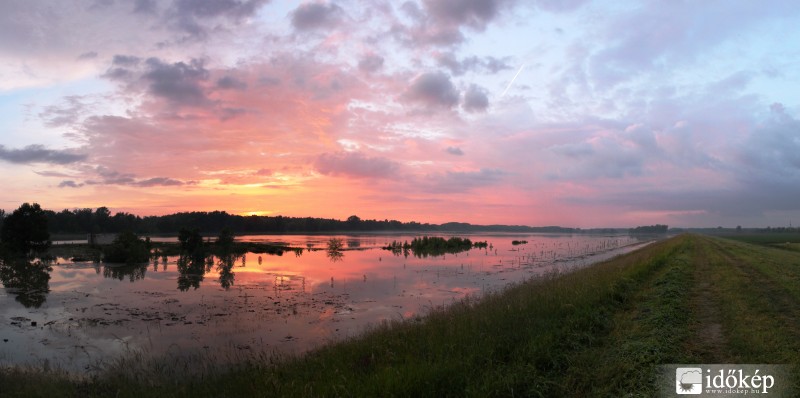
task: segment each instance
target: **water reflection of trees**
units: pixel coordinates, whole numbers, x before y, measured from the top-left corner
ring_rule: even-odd
[[[359,249],[361,246],[361,242],[356,238],[352,239],[348,239],[347,242],[347,247],[350,249]]]
[[[144,264],[126,265],[105,265],[103,268],[103,276],[106,278],[117,279],[121,281],[127,277],[130,282],[144,279],[148,267],[148,263],[142,263]]]
[[[235,278],[235,274],[232,270],[234,264],[238,256],[231,254],[220,256],[217,265],[217,269],[219,276],[219,280],[220,284],[223,289],[228,290],[234,283]]]
[[[179,274],[178,278],[178,288],[182,291],[186,291],[190,288],[198,289],[204,278],[205,273],[208,272],[213,264],[213,258],[209,257],[207,262],[205,257],[193,255],[181,255],[178,260],[177,266]]]
[[[344,247],[344,243],[342,239],[338,238],[331,238],[327,243],[327,256],[331,262],[338,262],[342,260],[344,256],[342,251]]]
[[[178,238],[181,252],[178,261],[177,266],[179,274],[178,279],[178,289],[184,292],[190,288],[198,289],[204,278],[205,273],[208,272],[213,264],[213,258],[208,253],[208,248],[200,234],[198,229],[189,230],[184,228],[180,232]]]
[[[0,261],[0,280],[8,292],[15,295],[15,300],[27,308],[38,308],[46,301],[46,297],[49,292],[49,281],[52,268],[49,261],[36,260],[32,261],[24,256],[15,257],[13,256],[4,256]]]
[[[182,291],[187,291],[189,288],[198,289],[206,274],[211,271],[212,266],[216,263],[216,270],[219,276],[218,282],[223,289],[227,290],[234,285],[235,279],[235,272],[232,271],[237,259],[243,256],[234,253],[200,258],[193,256],[181,256],[178,260],[178,288]]]
[[[327,255],[328,259],[332,262],[338,262],[343,260],[344,254],[340,251],[327,251]]]

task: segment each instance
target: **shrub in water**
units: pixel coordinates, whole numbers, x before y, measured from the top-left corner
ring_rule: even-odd
[[[135,234],[131,232],[123,232],[108,246],[103,249],[104,257],[104,261],[112,263],[124,263],[129,264],[140,263],[149,261],[150,256],[149,239],[146,241],[141,239]]]

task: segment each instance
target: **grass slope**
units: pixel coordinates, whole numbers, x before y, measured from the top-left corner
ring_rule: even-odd
[[[152,365],[141,372],[121,366],[91,381],[73,382],[55,372],[7,370],[0,373],[3,396],[217,396],[460,396],[653,396],[659,391],[657,365],[672,363],[743,363],[800,364],[800,252],[696,235],[682,235],[585,269],[528,282],[476,301],[470,299],[421,319],[380,326],[363,337],[320,349],[312,354],[270,365],[268,361],[244,364],[224,373],[207,372],[201,376],[178,377],[179,371]],[[797,386],[800,374],[792,373]],[[187,362],[186,367],[205,366]]]

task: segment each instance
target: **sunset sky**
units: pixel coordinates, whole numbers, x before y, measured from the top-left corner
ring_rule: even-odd
[[[796,1],[745,1],[419,0],[413,1],[143,0],[3,0],[0,7],[0,206],[9,211],[28,201],[55,210],[103,206],[140,215],[159,215],[182,211],[226,210],[230,213],[338,218],[359,217],[439,223],[449,221],[582,227],[623,227],[659,223],[687,227],[800,225],[800,4]]]

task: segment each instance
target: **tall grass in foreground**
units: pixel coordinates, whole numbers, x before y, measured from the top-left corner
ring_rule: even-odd
[[[762,330],[748,338],[746,314],[739,314],[728,302],[758,312],[764,300],[748,300],[748,295],[765,293],[746,289],[734,266],[751,278],[769,278],[769,272],[750,265],[757,258],[732,249],[730,243],[685,234],[576,272],[536,279],[478,299],[466,299],[450,307],[436,309],[426,317],[377,325],[362,337],[325,347],[298,358],[246,360],[227,370],[218,369],[201,358],[180,363],[150,362],[135,367],[133,359],[119,364],[100,377],[82,381],[69,381],[64,375],[13,370],[0,373],[0,383],[9,397],[57,392],[69,396],[427,396],[654,396],[659,388],[657,365],[671,363],[775,363],[769,358],[777,358],[786,363],[798,363],[800,344],[794,340],[800,309],[791,284],[788,296],[777,286],[770,296],[792,313],[769,324],[775,330]],[[800,275],[800,258],[794,252],[778,251],[798,268],[774,271],[782,277]],[[742,344],[763,347],[772,340],[781,344],[767,352],[744,351]],[[761,260],[775,256],[774,249],[754,247]],[[191,369],[209,368],[181,377],[180,366]],[[707,326],[713,326],[719,335],[709,335]]]

